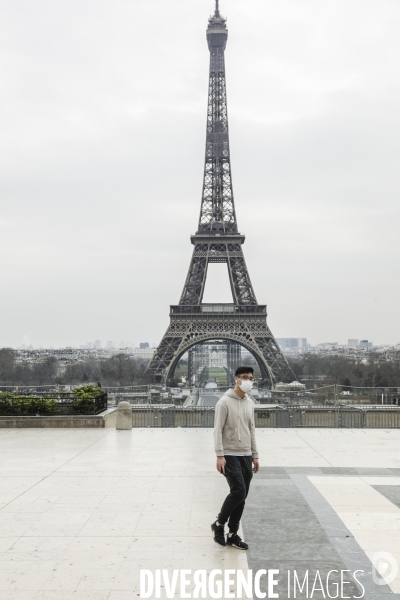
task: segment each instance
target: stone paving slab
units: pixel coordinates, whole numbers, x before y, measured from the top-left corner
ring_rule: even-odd
[[[400,484],[398,485],[373,485],[372,487],[378,491],[378,492],[384,496],[391,502],[395,505],[400,508]]]
[[[250,545],[249,554],[213,544],[210,527],[228,490],[225,478],[216,472],[211,429],[140,429],[131,431],[62,429],[58,430],[0,430],[0,600],[124,600],[138,597],[140,568],[230,569],[243,570],[279,565],[283,572],[297,570],[299,577],[306,570],[315,573],[345,566],[343,543],[348,529],[358,525],[351,513],[340,513],[325,499],[325,506],[314,492],[315,510],[310,505],[310,489],[306,489],[305,481],[322,496],[316,482],[331,482],[326,494],[342,490],[356,478],[370,490],[369,499],[379,493],[383,502],[397,510],[393,479],[400,476],[400,430],[347,431],[319,429],[257,430],[262,469],[253,479],[243,524],[245,537]],[[357,529],[352,532],[367,560],[377,543],[384,549],[389,532],[393,556],[400,551],[394,513],[372,514],[373,530]],[[377,477],[386,483],[390,477],[392,484],[380,486]],[[396,595],[379,590],[387,599]]]

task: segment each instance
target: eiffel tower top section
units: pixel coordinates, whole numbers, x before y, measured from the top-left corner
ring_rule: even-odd
[[[219,0],[216,0],[216,7],[214,15],[210,17],[207,32],[207,39],[210,52],[210,63],[205,164],[201,208],[197,233],[192,238],[192,243],[195,244],[215,236],[230,237],[235,237],[239,243],[244,243],[244,236],[238,233],[233,193],[231,171],[229,141],[225,68],[225,58],[224,54],[228,36],[226,21],[221,15],[219,9]]]
[[[209,26],[207,32],[207,38],[210,51],[215,47],[223,48],[225,51],[228,35],[228,31],[226,27],[226,20],[220,15],[219,6],[219,0],[216,0],[216,7],[214,15],[210,17],[209,22]]]

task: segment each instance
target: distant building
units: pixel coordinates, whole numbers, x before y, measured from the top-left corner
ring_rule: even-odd
[[[361,349],[368,349],[372,348],[373,344],[374,343],[367,341],[369,340],[360,340],[358,347]]]
[[[275,385],[275,391],[296,391],[305,390],[306,386],[303,384],[296,381],[291,382],[293,383],[284,383],[280,382]]]
[[[115,341],[107,341],[107,348],[108,348],[112,349],[116,347],[116,345]]]
[[[101,342],[100,340],[96,340],[94,344],[94,348],[97,349],[101,349]]]
[[[147,344],[147,348],[134,348],[132,352],[133,356],[136,358],[141,358],[145,360],[151,360],[156,350],[156,348],[150,348]]]
[[[336,350],[339,346],[338,342],[327,342],[325,343],[321,343],[317,344],[317,348],[319,348],[325,350]]]
[[[279,345],[282,350],[298,349],[302,349],[306,350],[308,347],[307,339],[305,338],[277,338],[277,341]]]
[[[348,339],[348,347],[351,348],[358,348],[359,344],[359,340],[357,339]]]
[[[146,343],[140,343],[139,348],[141,349],[145,349],[149,348],[149,343],[145,342]]]

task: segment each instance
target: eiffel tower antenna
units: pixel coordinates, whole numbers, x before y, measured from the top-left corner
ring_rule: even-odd
[[[176,366],[183,354],[196,345],[218,340],[242,346],[250,352],[257,361],[263,378],[273,387],[277,382],[292,381],[295,377],[267,324],[267,306],[258,304],[251,282],[242,248],[246,237],[238,231],[232,184],[225,68],[225,52],[228,36],[226,21],[219,14],[219,0],[216,0],[215,14],[209,19],[207,33],[210,61],[205,159],[201,205],[197,232],[190,237],[194,248],[188,272],[179,303],[170,307],[170,324],[146,371],[155,382],[161,382],[168,385],[172,383]],[[227,263],[233,302],[224,304],[203,304],[203,296],[209,263]]]

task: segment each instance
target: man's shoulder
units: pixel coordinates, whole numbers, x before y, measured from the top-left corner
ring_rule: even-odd
[[[225,392],[216,403],[216,406],[227,405],[232,398],[227,392]],[[228,392],[232,391],[234,390],[228,390]]]
[[[217,400],[216,406],[221,406],[227,404],[227,403],[229,399],[230,398],[225,395],[222,395],[218,401]]]

